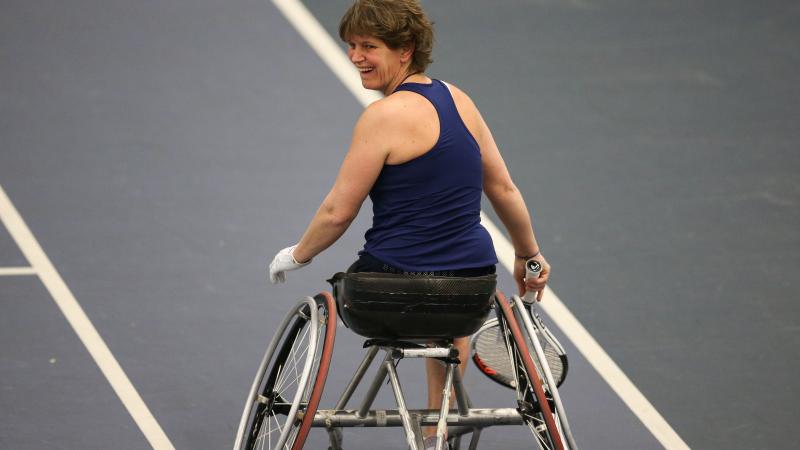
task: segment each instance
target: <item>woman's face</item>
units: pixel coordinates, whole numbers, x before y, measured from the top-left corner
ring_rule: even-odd
[[[407,49],[391,49],[380,39],[369,36],[353,36],[347,40],[348,46],[348,57],[359,71],[363,87],[367,89],[382,91],[386,95],[390,94],[403,80],[407,75],[410,64],[412,52]]]

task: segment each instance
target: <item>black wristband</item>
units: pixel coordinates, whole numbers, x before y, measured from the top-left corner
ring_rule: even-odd
[[[541,253],[538,250],[535,254],[531,255],[520,255],[516,253],[515,252],[515,257],[522,260],[528,260],[537,256]]]

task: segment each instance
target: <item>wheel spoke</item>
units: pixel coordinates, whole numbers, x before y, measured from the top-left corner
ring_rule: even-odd
[[[298,374],[290,379],[283,380],[289,382],[286,385],[281,387],[279,391],[276,391],[277,394],[282,394],[286,393],[288,389],[292,387],[297,385],[301,375]],[[286,396],[289,397],[293,397],[291,396]]]
[[[292,350],[287,359],[291,359],[292,368],[288,369],[285,369],[283,373],[287,377],[290,371],[295,375],[289,378],[281,377],[276,384],[276,389],[280,392],[285,392],[285,390],[297,384],[297,382],[302,376],[302,370],[298,370],[300,363],[297,358],[297,354],[304,355],[307,353],[309,347],[309,343],[301,343],[302,349],[297,353],[293,345]],[[303,335],[298,338],[294,343],[303,342],[304,338],[308,335],[308,327],[305,327],[303,331]],[[301,362],[305,358],[300,358]]]
[[[296,377],[292,380],[296,380],[300,378],[298,372],[298,362],[296,356],[296,352],[298,343],[302,346],[305,339],[308,334],[310,327],[304,327],[302,331],[302,335],[296,338],[293,343],[286,362],[289,363],[288,359],[291,359],[292,368],[287,370],[293,371]],[[281,391],[285,383],[285,379],[281,377],[276,382],[276,390]],[[303,354],[307,351],[308,347],[306,343],[302,350]],[[286,374],[286,370],[284,370],[283,374]]]
[[[248,422],[244,424],[245,445],[240,449],[288,450],[305,439],[306,431],[309,424],[309,403],[317,389],[316,385],[323,355],[330,359],[330,350],[325,354],[326,345],[332,345],[333,340],[326,337],[327,322],[312,323],[311,317],[324,318],[328,316],[325,304],[317,300],[316,306],[307,300],[302,300],[286,318],[268,353],[261,375],[261,383],[250,406],[250,414],[246,415]]]

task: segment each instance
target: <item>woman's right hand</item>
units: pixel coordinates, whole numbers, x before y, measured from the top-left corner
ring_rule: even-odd
[[[517,283],[520,297],[524,295],[527,291],[537,292],[536,300],[541,301],[543,296],[544,290],[548,281],[551,268],[549,264],[541,253],[535,256],[531,259],[538,261],[541,266],[541,271],[538,278],[525,279],[526,275],[526,266],[527,260],[515,257],[514,270],[514,278]]]
[[[297,245],[294,245],[283,249],[276,254],[269,266],[269,271],[270,279],[273,284],[285,282],[285,271],[295,270],[309,264],[311,260],[301,263],[296,261],[293,254],[294,250]]]

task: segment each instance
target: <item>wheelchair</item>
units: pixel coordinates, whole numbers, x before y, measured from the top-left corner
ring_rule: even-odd
[[[516,296],[507,299],[496,287],[496,275],[466,278],[405,275],[362,272],[358,273],[338,273],[330,280],[332,291],[301,299],[283,319],[269,345],[246,401],[233,450],[270,449],[301,450],[311,428],[323,428],[328,432],[329,450],[342,450],[342,427],[403,427],[409,450],[424,450],[421,426],[436,426],[436,450],[442,450],[447,442],[452,450],[477,449],[482,429],[491,426],[523,425],[530,429],[537,447],[543,450],[577,450],[557,388],[566,374],[566,355],[536,314],[533,305]],[[407,408],[395,365],[403,358],[433,358],[445,366],[445,386],[439,410]],[[331,361],[338,319],[358,335],[365,337],[366,354],[333,408],[320,410],[319,405]],[[516,391],[516,404],[506,407],[476,408],[471,403],[458,370],[461,356],[453,344],[453,338],[472,335],[472,358],[482,373]],[[376,374],[360,403],[355,408],[347,409],[352,396],[380,351],[382,358]],[[371,410],[372,405],[387,376],[397,404],[397,410]],[[455,394],[455,408],[451,408],[451,391]],[[493,311],[496,317],[486,320]]]

